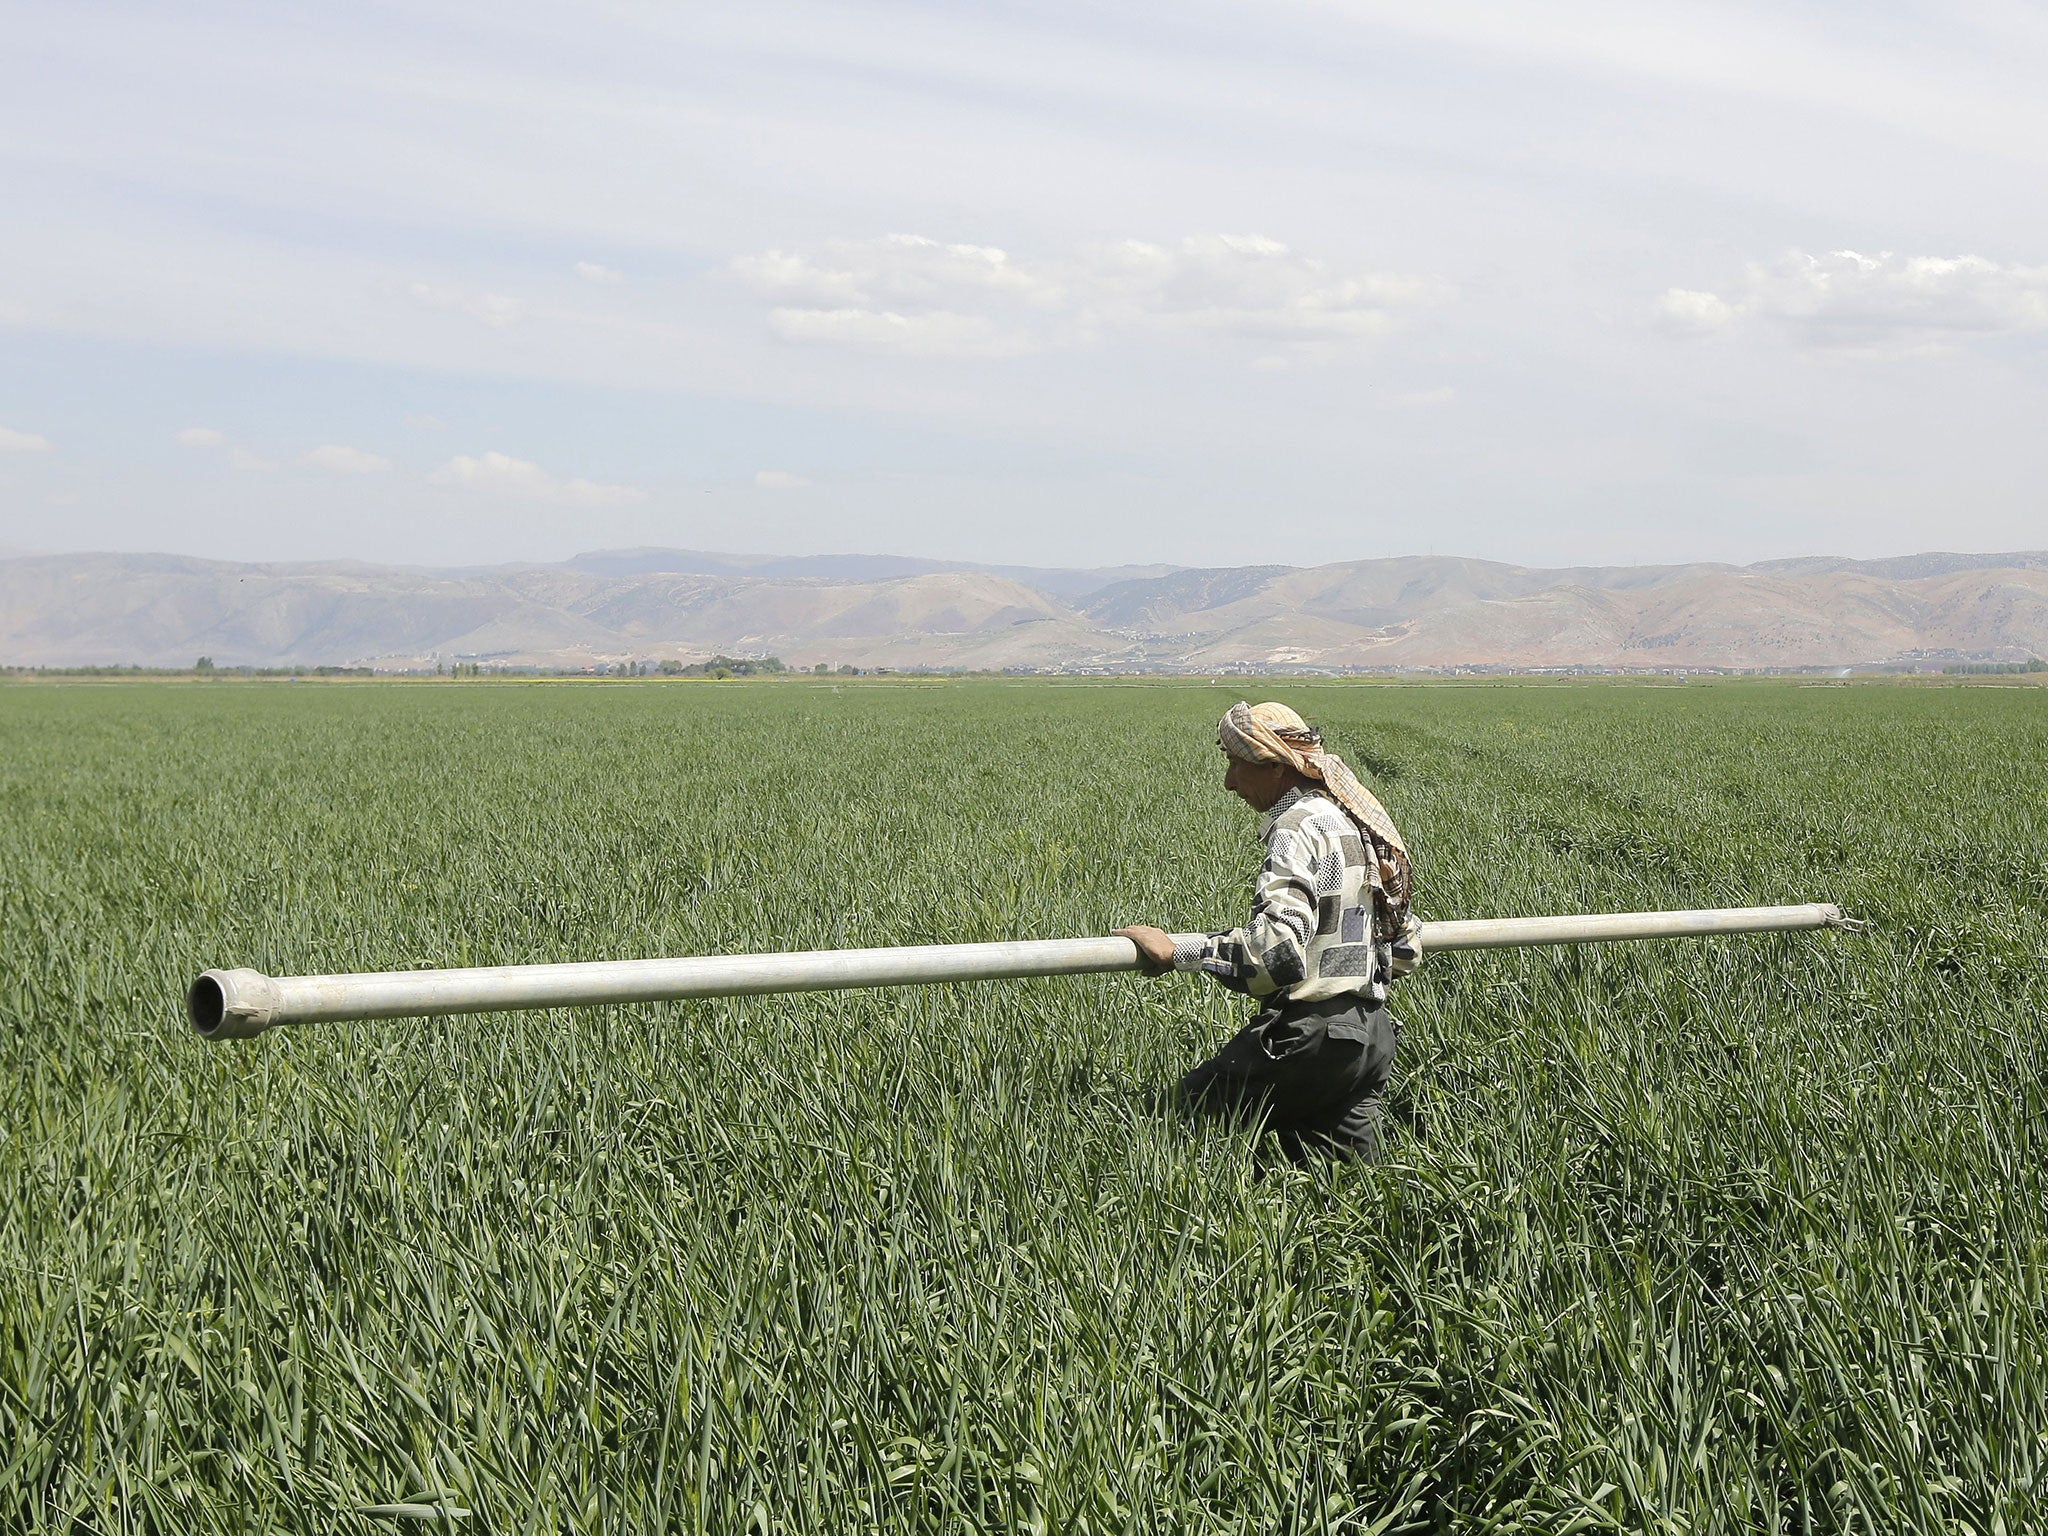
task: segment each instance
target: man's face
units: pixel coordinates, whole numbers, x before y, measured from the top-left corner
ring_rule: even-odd
[[[1226,771],[1222,785],[1259,813],[1268,810],[1281,796],[1295,774],[1284,764],[1248,764],[1225,752]]]

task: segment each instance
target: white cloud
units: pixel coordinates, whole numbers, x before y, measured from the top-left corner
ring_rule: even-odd
[[[182,446],[199,449],[225,449],[227,461],[234,470],[245,472],[260,472],[276,469],[276,462],[265,458],[242,446],[233,443],[226,433],[211,428],[193,427],[178,431],[176,441]]]
[[[857,308],[829,309],[776,308],[769,314],[770,329],[784,340],[841,346],[861,351],[929,358],[995,358],[1019,356],[1039,349],[1037,342],[1019,331],[1002,329],[986,317],[941,310],[913,315]]]
[[[628,485],[596,482],[581,478],[561,479],[551,474],[536,463],[490,450],[478,456],[457,455],[428,475],[431,484],[462,488],[516,499],[588,506],[625,504],[645,499],[646,492]]]
[[[819,259],[779,250],[734,259],[733,270],[763,295],[824,307],[914,306],[941,305],[966,292],[1004,293],[1044,302],[1057,294],[1047,292],[1048,275],[1022,270],[999,248],[966,244],[943,244],[920,235],[892,234],[875,240],[827,242]]]
[[[0,427],[0,452],[19,453],[39,453],[52,451],[55,447],[50,439],[39,434]]]
[[[390,461],[384,457],[356,448],[331,444],[318,447],[301,456],[298,461],[301,465],[338,474],[357,475],[381,472],[390,469]]]
[[[586,261],[577,261],[574,270],[578,276],[590,282],[607,285],[615,285],[624,282],[624,276],[620,271],[596,262]]]
[[[862,272],[856,267],[825,267],[803,256],[772,249],[760,254],[735,257],[731,264],[732,270],[755,291],[767,297],[789,299],[825,306],[837,305],[851,307],[866,301],[869,296]]]
[[[828,242],[816,256],[778,249],[735,259],[731,269],[745,284],[777,303],[769,312],[770,329],[783,339],[926,357],[1006,357],[1140,333],[1227,337],[1266,348],[1256,366],[1285,364],[1270,348],[1323,348],[1356,342],[1388,330],[1399,313],[1442,297],[1446,287],[1435,279],[1374,272],[1344,272],[1262,236],[1194,236],[1169,245],[1131,240],[1096,246],[1043,262],[1020,262],[1001,249],[898,234],[877,240]]]
[[[1170,247],[1132,240],[1097,249],[1083,256],[1071,285],[1088,313],[1100,323],[1235,335],[1265,341],[1358,339],[1386,330],[1398,309],[1419,306],[1442,296],[1444,285],[1432,279],[1371,272],[1345,274],[1262,236],[1190,236]]]
[[[1657,303],[1659,318],[1672,330],[1690,334],[1707,334],[1723,329],[1739,317],[1741,309],[1711,292],[1674,288],[1667,291]]]
[[[760,489],[779,491],[803,489],[814,483],[808,478],[792,472],[776,470],[761,470],[754,475],[754,485]]]
[[[1746,319],[1772,323],[1807,345],[1873,351],[1910,350],[1945,347],[1971,338],[2048,329],[2048,266],[2005,265],[1972,255],[1903,257],[1886,251],[1873,256],[1846,250],[1817,255],[1795,250],[1770,263],[1751,263],[1740,286],[1727,295],[1673,288],[1659,302],[1660,313],[1673,326],[1697,332],[1722,330]]]
[[[500,329],[513,325],[527,316],[527,306],[516,298],[500,293],[443,287],[415,282],[407,290],[415,300],[429,306],[462,313],[490,327]]]
[[[1447,385],[1434,388],[1394,393],[1385,397],[1388,404],[1412,408],[1433,408],[1447,406],[1456,401],[1456,388]]]

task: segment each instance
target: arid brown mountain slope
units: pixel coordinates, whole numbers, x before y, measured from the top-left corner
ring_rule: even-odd
[[[1280,571],[1192,572],[1105,588],[1084,602],[1083,611],[1100,623],[1143,636],[1147,650],[1176,649],[1191,664],[1211,666],[1254,656],[1338,666],[1440,666],[1461,664],[1776,667],[1879,662],[1929,652],[2009,659],[2048,652],[2048,555],[1924,556],[1873,564],[1818,559],[1749,567],[1707,565],[1540,570],[1451,558],[1392,559]]]
[[[366,663],[398,668],[461,660],[563,667],[626,658],[697,660],[716,652],[899,667],[1215,667],[1672,666],[1792,667],[1879,663],[1927,655],[1998,661],[2048,654],[2048,554],[1923,555],[1870,563],[1824,558],[1758,564],[1541,570],[1453,557],[1403,558],[1321,566],[1175,570],[1115,582],[1110,571],[1033,583],[983,568],[930,569],[875,579],[662,568],[748,558],[637,550],[555,564],[451,571],[361,564],[237,564],[163,555],[75,555],[0,558],[0,662],[17,665],[115,664],[185,665],[204,653],[221,664]]]
[[[461,658],[520,664],[571,665],[623,657],[698,659],[716,652],[861,659],[981,656],[993,635],[1008,641],[979,666],[1053,664],[1096,646],[1094,629],[1051,596],[1008,579],[974,572],[939,572],[883,580],[775,579],[665,573],[605,577],[559,566],[456,572],[349,564],[252,565],[169,556],[77,555],[0,560],[0,661],[16,665],[107,664],[186,665],[203,653],[223,665],[371,662],[403,667]]]

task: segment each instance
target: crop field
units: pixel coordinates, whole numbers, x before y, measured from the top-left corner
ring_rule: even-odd
[[[7,685],[0,704],[0,1530],[367,1533],[429,1519],[480,1532],[2026,1531],[2048,1522],[2048,691],[2023,688],[1265,684],[776,683]],[[1242,920],[1257,818],[1221,790],[1214,717],[1244,693],[1295,702],[1383,795],[1416,849],[1420,912],[1432,918],[1838,900],[1871,931],[1434,957],[1395,998],[1406,1028],[1384,1163],[1294,1168],[1244,1132],[1188,1125],[1160,1092],[1241,1022],[1244,1004],[1198,978],[1101,977],[305,1028],[207,1046],[182,1024],[182,988],[209,964],[292,973],[1104,933],[1131,921],[1210,929]]]

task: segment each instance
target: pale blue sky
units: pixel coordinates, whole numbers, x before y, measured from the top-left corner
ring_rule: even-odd
[[[1049,564],[1293,562],[1439,551],[1546,564],[2048,546],[2048,16],[1998,0],[1908,6],[1338,1],[1322,4],[748,4],[123,5],[16,1],[0,49],[0,547],[479,563],[646,543],[798,553],[854,550]]]

